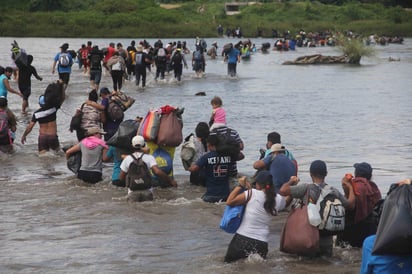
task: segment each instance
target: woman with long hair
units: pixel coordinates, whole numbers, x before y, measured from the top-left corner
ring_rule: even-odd
[[[265,260],[268,252],[268,247],[269,225],[273,217],[277,215],[277,211],[283,206],[279,195],[276,195],[272,181],[272,176],[267,170],[261,170],[256,176],[256,185],[254,189],[244,176],[239,179],[239,185],[234,188],[227,199],[226,204],[230,206],[242,205],[246,205],[245,210],[241,224],[229,245],[224,261],[231,262],[247,257],[251,254],[257,253]]]

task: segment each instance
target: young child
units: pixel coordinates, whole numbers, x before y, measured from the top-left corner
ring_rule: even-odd
[[[213,109],[211,117],[209,124],[210,126],[210,130],[224,126],[226,126],[226,113],[224,109],[222,107],[222,100],[220,97],[216,96],[211,100],[211,104]]]

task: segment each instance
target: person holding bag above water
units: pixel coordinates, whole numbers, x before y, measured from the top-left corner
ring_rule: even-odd
[[[316,203],[321,194],[321,190],[327,186],[325,179],[327,175],[327,167],[325,162],[320,160],[314,160],[310,166],[310,174],[313,184],[301,184],[297,185],[300,180],[297,176],[291,176],[290,180],[282,185],[279,191],[279,195],[288,196],[292,198],[300,199],[305,206],[310,202]],[[346,210],[355,208],[355,195],[351,183],[344,177],[342,180],[342,187],[347,194],[348,192],[348,198],[347,198],[335,188],[331,187],[334,195],[339,199]],[[319,251],[315,254],[311,254],[311,256],[332,256],[333,244],[333,236],[321,230],[319,232]]]
[[[245,258],[254,253],[258,254],[265,260],[268,252],[268,247],[269,225],[273,217],[277,215],[278,210],[283,206],[280,199],[278,199],[279,195],[276,196],[272,182],[272,176],[268,171],[264,170],[259,172],[256,177],[256,188],[252,188],[250,182],[248,182],[245,176],[239,179],[239,185],[234,188],[227,199],[226,204],[230,206],[242,205],[246,205],[245,210],[241,224],[229,245],[224,261],[229,263],[240,259]],[[246,192],[242,190],[247,189]]]

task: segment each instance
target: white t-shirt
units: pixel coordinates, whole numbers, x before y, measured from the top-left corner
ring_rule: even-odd
[[[154,166],[158,165],[155,159],[152,155],[148,154],[144,154],[142,158],[142,159],[148,167],[150,169]],[[120,166],[121,170],[126,173],[128,172],[130,164],[134,161],[133,157],[130,155],[128,155],[122,162]],[[136,152],[132,154],[136,157],[137,160],[141,155],[143,153],[139,152]]]
[[[251,238],[266,242],[268,242],[269,230],[269,225],[272,220],[273,216],[266,212],[264,208],[264,204],[266,197],[264,192],[256,189],[252,189],[252,193],[251,198],[247,204],[245,212],[240,226],[236,233]],[[278,211],[285,206],[280,195],[276,195],[276,210]],[[246,195],[247,200],[247,191],[245,191]]]

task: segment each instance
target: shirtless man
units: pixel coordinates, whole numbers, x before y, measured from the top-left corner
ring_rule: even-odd
[[[57,110],[55,107],[46,109],[44,106],[44,96],[40,96],[39,100],[40,108],[33,113],[31,121],[24,132],[21,139],[21,143],[24,144],[26,141],[26,136],[30,133],[37,122],[39,122],[40,128],[39,127],[38,147],[39,155],[43,154],[51,149],[57,152],[60,148],[57,132],[56,116]]]

